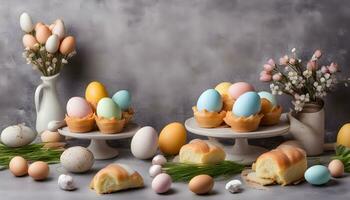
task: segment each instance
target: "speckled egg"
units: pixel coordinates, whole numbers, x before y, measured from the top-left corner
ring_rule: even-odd
[[[129,91],[125,90],[121,90],[117,92],[113,95],[113,97],[112,98],[114,102],[118,104],[120,108],[124,111],[128,110],[131,104],[131,95]]]
[[[270,93],[265,91],[262,91],[258,93],[258,94],[262,100],[264,98],[271,102],[272,105],[275,106],[277,105],[277,101],[275,96],[274,95]]]
[[[78,97],[71,97],[67,103],[66,108],[68,116],[78,118],[83,118],[91,114],[93,111],[90,105],[84,98]]]
[[[234,104],[232,112],[233,112],[233,114],[239,117],[248,117],[252,115],[254,115],[260,111],[261,107],[261,100],[259,96],[256,92],[246,92],[239,97]]]
[[[328,168],[322,165],[315,165],[307,169],[304,175],[305,178],[307,182],[313,185],[322,185],[326,183],[330,180],[331,176],[329,171]]]
[[[213,89],[208,89],[202,93],[198,99],[197,103],[197,107],[198,111],[201,111],[206,110],[212,112],[217,112],[221,111],[223,104],[222,99],[220,94],[217,90]]]
[[[240,96],[245,93],[251,91],[255,91],[254,87],[250,84],[245,82],[238,82],[231,85],[228,90],[228,94],[234,99],[238,99],[239,97]]]
[[[100,117],[108,118],[109,119],[114,118],[118,120],[120,120],[122,116],[122,113],[120,108],[112,99],[108,97],[104,97],[98,102],[96,110],[97,115]]]

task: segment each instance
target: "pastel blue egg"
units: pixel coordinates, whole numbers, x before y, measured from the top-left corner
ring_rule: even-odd
[[[330,180],[331,176],[329,171],[328,168],[322,165],[316,165],[307,169],[304,175],[305,178],[307,182],[313,185],[322,185],[326,183]]]
[[[259,95],[255,92],[247,92],[239,96],[239,97],[234,104],[232,111],[234,115],[238,116],[239,117],[249,117],[249,116],[257,114],[260,111],[261,107],[261,100]]]
[[[258,94],[262,100],[262,98],[264,98],[271,102],[272,105],[275,106],[277,105],[277,101],[275,96],[269,92],[263,91],[259,92]]]
[[[113,96],[112,98],[114,102],[118,104],[120,108],[124,111],[128,110],[131,104],[131,93],[130,95],[129,91],[125,90],[121,90],[117,92],[116,92]]]
[[[221,111],[223,104],[222,99],[220,94],[217,90],[213,89],[208,89],[202,93],[198,99],[197,103],[197,107],[198,111],[202,111],[205,109],[208,111],[214,112],[218,112]]]

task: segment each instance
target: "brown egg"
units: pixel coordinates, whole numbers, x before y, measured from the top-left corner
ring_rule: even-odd
[[[41,141],[45,143],[52,143],[59,142],[63,140],[63,137],[56,131],[52,132],[52,131],[47,130],[41,133]]]
[[[23,44],[24,46],[29,48],[33,50],[37,50],[37,47],[35,47],[35,43],[36,44],[38,43],[34,36],[30,34],[25,34],[22,39]]]
[[[61,43],[59,50],[63,55],[66,55],[70,53],[75,50],[75,38],[72,36],[69,36],[65,37]]]
[[[328,168],[332,176],[332,177],[339,178],[337,177],[342,177],[344,173],[344,165],[341,160],[336,159],[334,160],[333,160],[329,163]]]
[[[204,175],[198,175],[192,178],[189,183],[188,185],[190,190],[194,193],[200,195],[209,193],[212,189],[214,185],[214,181],[212,177],[208,175],[202,174]]]
[[[44,26],[39,26],[36,31],[36,38],[38,42],[42,44],[46,43],[47,40],[51,34],[51,32],[47,26],[43,25]]]
[[[31,176],[34,180],[38,181],[43,180],[47,178],[49,173],[49,167],[47,163],[42,161],[37,161],[33,163],[29,166],[28,172],[29,176]]]
[[[41,22],[37,22],[39,23],[36,23],[35,27],[35,31],[37,31],[40,26],[45,26],[45,24]]]
[[[19,156],[16,156],[12,158],[9,164],[9,169],[14,176],[23,176],[27,174],[28,172],[28,163],[24,158]]]

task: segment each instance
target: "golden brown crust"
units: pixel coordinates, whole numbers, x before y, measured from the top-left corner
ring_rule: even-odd
[[[98,117],[96,114],[95,117],[96,123],[101,133],[107,134],[111,134],[120,133],[123,129],[126,123],[125,124],[125,119],[118,120],[114,118],[110,119],[102,118],[104,117]]]
[[[231,111],[227,112],[225,117],[224,119],[225,123],[231,127],[235,132],[247,132],[257,130],[260,123],[261,119],[263,116],[263,114],[258,114],[252,115],[248,117],[241,117],[235,116]]]
[[[228,95],[226,94],[222,94],[221,97],[222,95],[223,105],[223,110],[228,111],[232,111],[232,110],[235,100]]]
[[[206,110],[202,111],[198,111],[197,107],[195,106],[193,107],[192,108],[194,113],[194,117],[198,125],[203,128],[214,128],[220,126],[223,122],[223,118],[225,117],[226,113],[227,112],[223,110],[220,112],[210,112]]]
[[[132,119],[134,114],[134,110],[131,108],[130,108],[126,111],[122,112],[122,118],[125,119],[125,124],[128,124]]]
[[[67,115],[65,116],[65,120],[69,130],[71,131],[69,132],[80,133],[85,133],[90,131],[94,129],[95,125],[94,113],[91,114],[83,118],[77,118],[71,117]]]
[[[282,107],[278,105],[279,106],[275,106],[269,111],[271,112],[263,113],[264,115],[262,119],[260,124],[263,125],[274,125],[279,123],[282,112]]]

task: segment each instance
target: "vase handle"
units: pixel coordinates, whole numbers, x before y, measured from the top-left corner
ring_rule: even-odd
[[[45,84],[41,83],[43,84],[41,84],[36,88],[35,93],[35,103],[36,113],[38,113],[40,109],[40,97],[42,89],[45,87]]]

